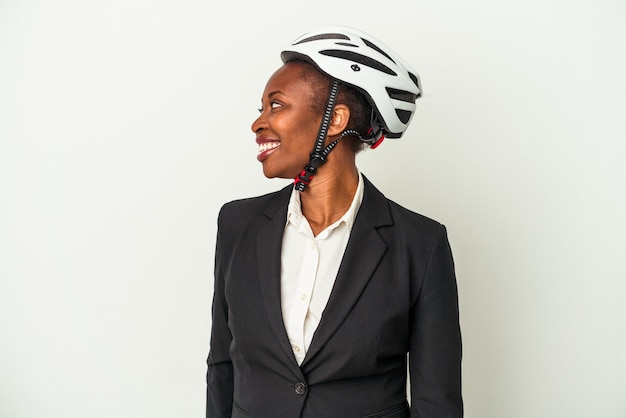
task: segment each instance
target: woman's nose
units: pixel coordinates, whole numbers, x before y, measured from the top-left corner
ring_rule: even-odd
[[[251,126],[251,130],[256,133],[257,133],[261,130],[266,126],[266,120],[265,122],[264,112],[261,112],[261,113],[253,122]]]

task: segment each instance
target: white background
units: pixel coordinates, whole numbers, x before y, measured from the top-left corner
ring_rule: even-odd
[[[209,334],[216,213],[225,201],[279,189],[286,181],[265,179],[255,158],[256,149],[250,129],[266,79],[280,64],[279,49],[305,30],[328,23],[356,26],[389,44],[419,71],[425,90],[412,126],[401,141],[390,140],[359,157],[359,167],[390,198],[447,225],[456,260],[464,341],[464,392],[467,418],[623,418],[626,414],[626,163],[626,3],[621,0],[429,1],[366,0],[262,1],[138,0],[78,1],[0,0],[0,418],[114,418],[201,417],[204,413],[204,376]]]

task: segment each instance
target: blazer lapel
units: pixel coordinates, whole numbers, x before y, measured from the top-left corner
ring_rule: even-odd
[[[324,346],[349,314],[383,256],[387,248],[386,244],[377,232],[378,227],[392,224],[387,201],[385,197],[364,177],[365,184],[364,197],[349,239],[334,286],[318,327],[314,334],[311,344],[302,365],[303,366]]]
[[[268,222],[259,230],[256,243],[257,255],[257,270],[260,283],[261,295],[270,325],[280,346],[289,359],[289,363],[293,363],[295,372],[300,375],[287,335],[282,317],[280,276],[281,268],[281,250],[282,240],[286,219],[287,208],[292,186],[290,186],[278,192],[263,212]]]

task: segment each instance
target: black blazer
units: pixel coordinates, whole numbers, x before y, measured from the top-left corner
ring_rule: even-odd
[[[407,210],[387,199],[365,178],[364,196],[329,300],[302,365],[297,365],[282,320],[280,286],[281,244],[291,186],[272,194],[228,203],[221,210],[218,223],[212,329],[207,378],[207,417],[328,418],[371,417],[453,418],[463,415],[460,372],[461,348],[456,284],[453,261],[444,225]],[[407,352],[409,361],[411,406],[407,404],[406,388]]]

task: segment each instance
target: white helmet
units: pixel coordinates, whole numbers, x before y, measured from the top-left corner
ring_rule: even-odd
[[[351,28],[339,26],[328,26],[305,33],[293,41],[280,55],[283,62],[299,59],[309,61],[332,78],[352,86],[365,95],[374,110],[378,120],[373,118],[373,129],[376,130],[378,124],[382,130],[381,134],[393,138],[400,138],[409,125],[416,107],[415,100],[421,96],[422,90],[418,75],[406,62],[393,51],[376,39],[367,34]]]

